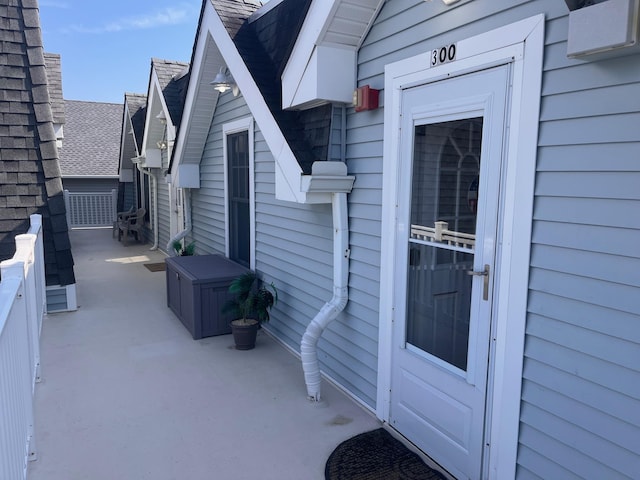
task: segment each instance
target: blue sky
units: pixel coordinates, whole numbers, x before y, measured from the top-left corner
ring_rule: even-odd
[[[133,0],[39,0],[40,16],[45,52],[61,54],[63,90],[64,99],[124,103],[124,92],[147,93],[151,58],[155,57],[186,62],[190,61],[202,0],[155,0],[149,1]]]

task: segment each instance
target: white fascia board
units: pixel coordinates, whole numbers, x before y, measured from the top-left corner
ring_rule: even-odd
[[[119,172],[124,168],[123,164],[124,158],[124,152],[127,141],[127,137],[132,136],[128,133],[129,131],[129,127],[131,123],[128,113],[128,109],[126,100],[125,96],[121,129],[121,134],[119,154],[118,170]]]
[[[156,116],[158,113],[154,113],[156,102],[160,104],[160,110],[165,113],[166,124],[162,124],[162,128],[167,127],[167,141],[173,141],[175,137],[175,127],[172,122],[156,72],[152,64],[151,71],[151,75],[149,91],[147,96],[148,100],[145,122],[145,126],[142,147],[142,155],[146,154],[148,142],[153,142],[150,146],[151,149],[155,148],[155,143],[156,139],[149,139],[151,127],[161,122]]]
[[[133,131],[133,127],[127,103],[125,98],[124,104],[121,136],[119,167],[118,165],[119,170],[129,168],[131,164],[129,159],[124,158],[125,149],[128,142],[133,142],[133,147],[136,154],[138,156],[137,144],[135,140],[135,133],[128,133]]]
[[[303,78],[313,54],[316,46],[325,30],[329,19],[338,6],[340,0],[313,0],[310,6],[303,24],[289,59],[282,75],[282,108],[285,109],[295,106],[295,99],[298,89],[300,83]]]
[[[306,195],[300,189],[301,168],[278,126],[252,76],[217,13],[213,10],[213,15],[207,16],[207,22],[203,27],[210,32],[239,88],[252,114],[262,133],[275,161],[275,197],[280,200],[302,203],[306,203]],[[207,3],[206,9],[213,9],[213,6]]]
[[[283,98],[285,92],[290,92],[291,97],[288,108],[308,108],[320,103],[332,102],[345,103],[351,103],[356,83],[356,48],[325,44],[315,47],[303,74],[296,85],[285,85],[283,76]]]
[[[219,93],[209,85],[209,79],[203,78],[205,58],[211,49],[215,49],[214,55],[219,56],[222,64],[222,57],[206,28],[200,28],[198,38],[196,39],[195,52],[190,70],[190,77],[186,95],[181,127],[178,131],[174,149],[171,175],[172,181],[176,181],[176,185],[181,186],[177,178],[180,174],[178,171],[181,165],[188,163],[193,164],[193,160],[185,159],[185,152],[190,140],[190,133],[195,111],[195,106],[202,102],[201,98],[205,95],[210,98],[212,105],[212,116],[214,115]],[[208,25],[209,17],[214,13],[211,8],[206,8],[202,15],[201,25]],[[202,158],[201,154],[198,159],[198,165]],[[183,187],[186,188],[200,188],[199,187]],[[204,150],[204,141],[201,149]]]

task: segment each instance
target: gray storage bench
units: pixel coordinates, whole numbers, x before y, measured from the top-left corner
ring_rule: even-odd
[[[198,256],[186,256],[170,257],[166,259],[166,274],[167,304],[191,334],[194,339],[230,333],[230,315],[222,315],[219,310],[229,297],[228,290],[230,282],[238,276],[249,270],[221,255],[200,255]]]

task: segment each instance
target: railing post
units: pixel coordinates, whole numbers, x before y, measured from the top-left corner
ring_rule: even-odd
[[[32,381],[32,389],[35,388],[35,384],[39,379],[40,363],[39,330],[37,299],[35,277],[35,246],[37,237],[33,234],[24,234],[15,236],[16,251],[14,259],[24,262],[24,298],[26,303],[27,313],[27,321],[28,333],[30,340],[30,357]]]
[[[30,216],[31,227],[29,233],[35,234],[37,237],[34,249],[36,295],[38,314],[38,330],[41,331],[43,317],[46,312],[46,291],[45,268],[43,240],[42,216],[38,214],[34,214]]]
[[[434,237],[435,241],[441,242],[443,238],[443,231],[447,230],[448,228],[448,223],[443,221],[436,221],[435,224],[435,230]]]
[[[117,217],[117,207],[118,193],[117,189],[113,189],[111,190],[112,200],[112,217],[114,222],[116,221]]]

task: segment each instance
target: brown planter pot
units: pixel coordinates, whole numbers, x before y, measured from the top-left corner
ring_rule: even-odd
[[[248,320],[249,323],[245,324],[240,320],[235,320],[231,322],[231,328],[235,343],[235,348],[238,350],[249,350],[254,348],[259,324],[256,320]]]

